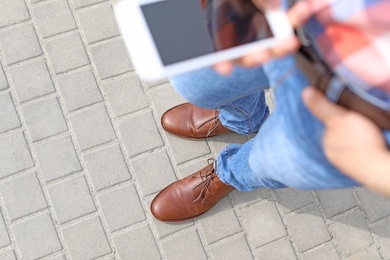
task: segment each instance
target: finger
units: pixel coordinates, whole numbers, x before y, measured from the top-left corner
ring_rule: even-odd
[[[280,0],[252,0],[253,4],[259,9],[261,10],[265,10],[281,8],[282,4]]]
[[[224,62],[220,62],[214,65],[213,67],[216,72],[222,75],[227,76],[231,74],[233,70],[234,65],[233,61],[222,61]]]
[[[272,57],[279,58],[284,56],[288,54],[296,52],[299,48],[300,46],[300,42],[296,36],[293,35],[288,38],[283,40],[284,41],[278,44],[270,50],[270,53]]]
[[[314,9],[311,4],[307,1],[300,1],[295,4],[287,11],[287,15],[291,24],[293,28],[296,28],[302,26],[314,13]]]
[[[303,90],[302,94],[302,98],[304,103],[311,113],[326,125],[329,125],[332,119],[336,117],[342,116],[346,114],[348,110],[340,106],[333,103],[328,99],[326,97],[323,93],[316,89],[312,87],[308,87]]]

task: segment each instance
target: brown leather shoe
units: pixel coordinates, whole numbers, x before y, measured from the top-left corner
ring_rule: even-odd
[[[160,192],[154,199],[151,204],[151,212],[156,219],[166,222],[175,222],[187,220],[198,216],[204,213],[214,206],[219,201],[235,188],[229,185],[224,184],[218,177],[214,168],[214,160],[209,160],[209,165],[197,172],[187,177],[173,183]]]
[[[176,136],[184,138],[195,139],[202,139],[222,134],[231,133],[234,132],[226,128],[221,124],[218,116],[220,111],[200,108],[189,103],[185,103],[174,107],[165,112],[161,119],[161,124],[165,131]]]

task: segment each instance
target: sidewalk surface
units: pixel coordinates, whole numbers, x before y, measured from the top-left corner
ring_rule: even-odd
[[[345,190],[312,192],[289,189],[277,190],[264,189],[246,194],[234,192],[205,215],[192,221],[176,224],[166,224],[154,220],[149,211],[150,202],[157,192],[173,181],[205,166],[207,158],[214,157],[230,142],[244,143],[248,137],[233,135],[201,141],[187,141],[167,135],[160,127],[159,118],[165,110],[183,101],[166,81],[150,84],[140,81],[134,71],[112,12],[112,2],[100,0],[0,0],[0,254],[0,260],[17,259],[121,259],[125,260],[184,259],[188,260],[215,259],[227,260],[266,259],[330,259],[390,259],[390,201],[361,188]],[[273,104],[271,95],[267,94],[269,103]]]

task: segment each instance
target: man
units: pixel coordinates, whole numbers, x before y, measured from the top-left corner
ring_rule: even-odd
[[[298,42],[296,37],[269,51],[254,53],[243,58],[239,62],[247,68],[235,66],[230,63],[221,63],[216,68],[221,74],[231,74],[226,78],[209,68],[179,76],[171,80],[173,87],[193,104],[182,104],[167,111],[162,118],[162,125],[169,133],[185,138],[200,139],[230,132],[248,134],[259,131],[255,138],[242,145],[232,144],[219,154],[218,159],[199,171],[170,185],[158,194],[151,204],[151,212],[158,220],[171,222],[187,220],[203,214],[232,190],[249,191],[264,187],[274,188],[293,187],[303,189],[320,189],[354,187],[360,183],[384,194],[390,195],[390,134],[388,125],[390,120],[390,19],[386,10],[390,10],[390,1],[382,0],[363,2],[350,0],[328,1],[309,0],[297,2],[289,11],[288,15],[295,28],[304,24],[307,33],[320,56],[335,74],[326,85],[328,97],[366,114],[358,113],[335,104],[314,88],[304,88],[310,84],[292,56],[286,55],[297,50]],[[268,109],[265,103],[263,90],[269,87],[274,89],[276,107],[274,113],[265,121],[268,116]],[[252,0],[257,6],[264,1]],[[263,67],[252,67],[263,63]]]

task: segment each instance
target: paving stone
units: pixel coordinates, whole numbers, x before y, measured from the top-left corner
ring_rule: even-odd
[[[9,87],[4,71],[2,66],[0,62],[0,90],[3,90],[9,88]]]
[[[22,126],[21,125],[10,93],[2,93],[4,94],[0,94],[0,122],[2,122],[0,125],[0,133],[2,133]]]
[[[34,29],[32,25],[28,24],[23,26],[14,28],[4,31],[0,35],[0,43],[2,47],[3,55],[5,59],[7,64],[12,64],[41,55],[42,51],[36,34]],[[8,3],[12,0],[7,0]]]
[[[279,189],[275,190],[276,195],[280,206],[282,210],[285,214],[298,209],[302,207],[315,202],[315,199],[312,192],[310,191],[299,190],[291,188],[286,188],[284,189]]]
[[[379,254],[377,250],[374,247],[373,249],[367,250],[363,252],[352,255],[348,260],[380,260],[382,259]]]
[[[8,181],[1,184],[0,188],[1,194],[3,198],[9,218],[12,220],[25,216],[43,209],[47,207],[47,204],[45,198],[38,180],[35,174],[27,174],[14,179]]]
[[[109,116],[105,107],[104,106],[100,106],[82,112],[71,116],[71,122],[77,137],[77,139],[82,150],[85,150],[101,144],[103,144],[114,140],[116,136],[111,123]]]
[[[233,133],[231,134],[225,134],[213,137],[208,140],[208,143],[212,145],[217,154],[221,153],[228,145],[233,143],[236,144],[242,144],[248,141],[248,140],[247,136],[240,135],[238,134]]]
[[[133,68],[127,49],[122,39],[115,39],[117,40],[105,42],[101,44],[90,47],[91,55],[98,72],[100,79],[105,79],[131,71]]]
[[[366,223],[362,214],[360,210],[355,210],[355,211],[340,215],[334,217],[330,222],[330,227],[334,235],[335,240],[337,241],[338,249],[342,256],[346,257],[358,251],[366,248],[373,243],[371,236]]]
[[[42,172],[44,178],[47,182],[82,170],[82,168],[79,161],[72,141],[69,135],[49,142],[40,144],[35,146],[35,149]]]
[[[17,260],[14,250],[8,250],[10,251],[6,251],[0,254],[0,259],[5,260]]]
[[[103,99],[101,95],[95,78],[92,71],[90,69],[68,74],[58,77],[58,83],[68,111],[70,112],[93,104],[102,101]]]
[[[262,201],[241,209],[239,215],[241,215],[242,224],[244,228],[247,232],[250,245],[255,248],[263,245],[283,237],[287,235],[286,231],[283,224],[276,207],[274,202],[268,201]]]
[[[259,259],[275,260],[286,259],[296,259],[296,256],[292,247],[289,240],[286,237],[285,239],[273,242],[257,249],[255,251],[255,256]]]
[[[97,3],[102,2],[107,0],[71,0],[69,1],[73,2],[74,6],[77,8],[79,8],[91,5]]]
[[[72,259],[92,259],[108,254],[112,251],[108,242],[101,223],[100,219],[97,217],[70,226],[63,229],[63,234],[69,250]]]
[[[87,184],[83,175],[78,177],[74,178],[63,181],[55,185],[48,187],[48,189],[59,223],[64,223],[77,218],[96,211],[96,208],[92,198]]]
[[[136,229],[130,231],[126,233],[113,237],[114,242],[118,253],[121,259],[161,259],[158,249],[152,234],[148,226],[143,226]]]
[[[321,244],[331,239],[324,221],[318,208],[315,204],[313,204],[304,209],[298,211],[285,216],[285,220],[287,224],[289,232],[296,246],[300,252],[302,252]]]
[[[167,78],[162,79],[157,81],[144,82],[146,81],[141,80],[143,86],[145,86],[147,88],[151,88],[156,86],[161,85],[168,83],[169,83],[169,79]]]
[[[111,107],[116,117],[127,114],[147,107],[148,104],[143,91],[142,90],[140,82],[136,74],[117,80],[105,84],[104,89],[109,101]]]
[[[244,237],[238,237],[236,238],[229,238],[228,240],[218,243],[210,250],[213,258],[211,259],[220,260],[252,260],[253,258],[252,254],[248,245]]]
[[[166,259],[173,260],[180,260],[184,259],[189,260],[196,260],[207,259],[205,253],[198,235],[196,231],[191,231],[169,240],[165,240],[167,241],[162,242],[162,247],[166,256]]]
[[[150,112],[146,112],[133,117],[129,118],[121,122],[120,126],[120,130],[127,153],[128,156],[131,157],[135,155],[152,149],[163,145],[161,138],[152,115]]]
[[[202,141],[200,140],[194,141],[178,138],[165,132],[164,133],[168,139],[168,143],[171,149],[175,159],[176,163],[178,164],[206,155],[210,154],[210,157],[215,157],[211,153],[210,149],[206,141]],[[154,89],[150,92],[159,118],[163,115],[163,113],[172,107],[173,107],[186,101],[178,95],[168,83],[162,86]],[[187,149],[183,149],[184,146]]]
[[[213,209],[207,212],[199,221],[206,238],[208,244],[210,244],[222,239],[228,237],[241,231],[241,227],[236,215],[234,211],[229,204],[229,209],[222,209],[223,203],[225,201],[220,201],[217,205],[213,207]],[[226,203],[228,200],[230,205],[230,201],[231,200],[225,199]]]
[[[332,190],[316,191],[320,202],[327,218],[331,217],[345,211],[357,206],[357,203],[353,194],[353,189],[343,189],[341,190]]]
[[[373,192],[363,188],[358,188],[357,191],[358,196],[361,202],[361,205],[363,209],[366,214],[368,219],[371,223],[376,221],[386,216],[390,215],[390,199],[377,194]]]
[[[154,193],[158,192],[164,188],[168,185],[177,180],[174,172],[168,157],[165,151],[161,151],[152,154],[144,158],[132,161],[131,163],[134,170],[135,175],[140,186],[142,191],[143,196],[147,196]]]
[[[25,1],[21,0],[2,0],[0,11],[0,28],[28,20],[30,17],[28,10],[26,6]]]
[[[257,201],[266,199],[270,198],[271,194],[270,195],[270,190],[266,188],[261,188],[263,189],[259,189],[249,192],[243,192],[235,191],[231,193],[233,204],[235,206],[243,205],[248,203],[252,203]]]
[[[44,214],[39,216],[38,216],[21,223],[19,223],[13,226],[12,227],[19,249],[21,250],[22,256],[25,259],[36,259],[45,256],[62,249],[62,246],[59,240],[58,235],[54,227],[52,217],[48,214]]]
[[[11,243],[8,233],[7,227],[6,227],[3,216],[0,211],[0,248],[10,245]]]
[[[29,168],[34,166],[34,164],[28,147],[24,137],[23,133],[19,132],[4,135],[0,137],[0,178],[10,175]]]
[[[92,180],[94,186],[96,190],[100,190],[119,183],[130,179],[130,174],[119,145],[113,145],[115,146],[106,147],[90,154],[85,155],[84,158],[86,162],[88,173]]]
[[[134,185],[131,185],[102,194],[98,196],[99,201],[103,210],[104,216],[107,222],[109,228],[111,232],[121,229],[128,226],[139,222],[145,219],[145,215],[136,190]]]
[[[93,8],[87,10],[83,10],[78,13],[78,17],[80,21],[82,28],[88,42],[88,43],[92,43],[120,35],[115,18],[113,11],[109,3],[104,3],[106,4],[99,5]]]
[[[23,106],[22,109],[27,125],[30,134],[33,141],[38,141],[43,139],[49,137],[62,133],[68,130],[67,124],[66,124],[63,113],[57,98],[56,97],[44,100],[34,103]]]
[[[376,225],[372,227],[372,231],[373,231],[379,243],[380,249],[383,254],[385,259],[390,259],[390,235],[389,237],[390,231],[390,219],[386,219],[384,222],[377,224]]]
[[[33,15],[39,32],[42,37],[45,38],[62,33],[77,29],[77,26],[75,22],[72,14],[68,4],[66,0],[58,0],[54,1],[47,1],[41,4],[33,6],[31,9]]]
[[[55,92],[55,89],[52,81],[46,64],[44,60],[38,60],[19,66],[10,69],[11,76],[15,90],[16,90],[18,98],[22,102],[36,98],[42,96]]]
[[[334,246],[331,242],[329,242],[315,248],[305,253],[302,257],[303,260],[314,260],[312,259],[319,260],[338,260],[340,259]]]
[[[72,34],[61,37],[53,39],[47,40],[45,44],[47,53],[52,67],[55,73],[57,74],[71,70],[80,67],[84,66],[89,64],[89,59],[84,48],[82,41],[79,34]]]

